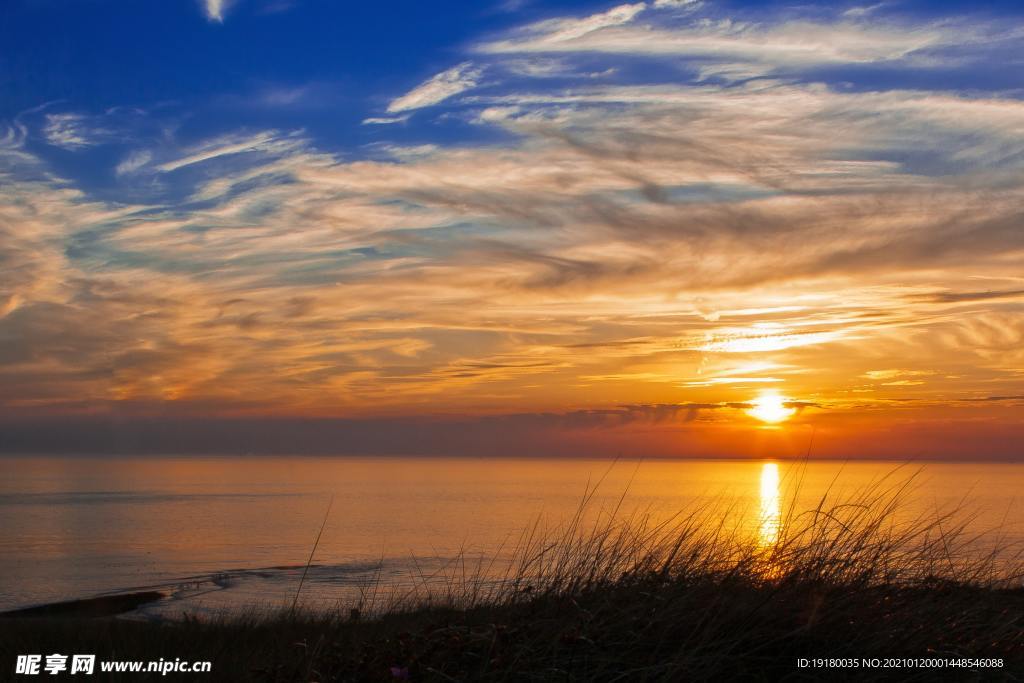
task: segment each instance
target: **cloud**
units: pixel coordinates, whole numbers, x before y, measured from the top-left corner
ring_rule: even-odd
[[[167,172],[225,157],[247,153],[259,153],[269,155],[283,154],[297,150],[305,143],[296,135],[279,135],[274,130],[247,136],[243,135],[227,136],[206,142],[187,151],[185,156],[162,163],[155,167],[158,171]]]
[[[938,292],[925,294],[912,295],[913,300],[943,304],[980,302],[1003,299],[1019,299],[1024,298],[1024,289],[1015,289],[1013,290],[991,291]]]
[[[398,113],[435,105],[453,96],[477,86],[484,71],[470,62],[464,62],[434,76],[404,95],[392,101],[387,108],[387,113]]]
[[[861,376],[871,380],[892,380],[901,377],[913,377],[930,375],[935,373],[928,371],[907,370],[897,369],[888,369],[886,370],[872,370],[865,373]]]
[[[679,26],[664,22],[652,15],[648,24],[633,21],[644,8],[643,4],[620,6],[608,12],[581,19],[551,20],[478,44],[477,52],[486,55],[561,54],[597,54],[693,59],[706,76],[714,73],[741,72],[763,75],[777,71],[798,71],[826,65],[900,62],[934,67],[943,61],[936,50],[964,44],[968,36],[953,31],[948,24],[902,24],[859,21],[853,18],[827,22],[797,17],[758,22],[704,17]],[[653,8],[686,7],[692,11],[699,7],[694,3],[656,3]]]
[[[130,153],[119,162],[115,168],[115,173],[119,176],[132,174],[144,167],[152,160],[152,153],[147,150],[139,150]]]
[[[530,55],[522,58],[504,59],[494,66],[501,69],[512,76],[534,79],[549,79],[588,78],[592,79],[605,78],[615,75],[618,71],[614,66],[599,70],[582,69],[573,64],[571,60]]]
[[[85,116],[73,113],[46,114],[43,132],[47,142],[51,145],[74,151],[97,145],[101,137],[106,135],[108,131],[91,126]]]
[[[591,15],[582,19],[556,19],[542,22],[526,29],[525,33],[533,33],[543,36],[543,40],[554,43],[573,40],[603,29],[629,23],[640,13],[646,9],[646,3],[636,3],[619,5],[605,12]]]
[[[0,443],[0,452],[96,453],[147,453],[202,454],[217,453],[344,454],[471,455],[542,456],[562,452],[576,440],[578,450],[601,455],[621,454],[622,442],[586,445],[595,437],[607,439],[618,431],[626,439],[636,439],[636,428],[666,427],[685,437],[706,412],[743,410],[747,404],[685,403],[616,406],[608,409],[515,414],[461,418],[388,417],[337,419],[270,418],[256,419],[244,417],[201,419],[185,415],[169,415],[157,421],[142,414],[129,420],[111,421],[103,418],[74,416],[47,420],[31,419],[0,422],[5,437]]]
[[[300,102],[305,98],[309,96],[311,88],[307,87],[293,87],[291,88],[268,88],[263,90],[258,96],[258,101],[265,106],[287,106],[294,105]]]
[[[967,421],[1005,420],[1013,402],[953,400],[955,396],[1020,396],[1024,353],[1019,264],[1024,252],[1024,103],[1012,93],[889,83],[866,89],[801,78],[743,80],[773,69],[907,60],[917,42],[975,50],[976,25],[895,22],[878,13],[870,26],[819,17],[801,33],[791,16],[753,23],[673,12],[645,12],[629,4],[612,12],[533,24],[485,42],[509,48],[475,56],[392,103],[396,116],[367,117],[366,124],[398,122],[425,105],[480,130],[461,141],[423,131],[374,130],[375,144],[334,153],[303,130],[236,131],[182,144],[171,135],[136,141],[116,166],[116,202],[90,196],[87,183],[60,176],[30,146],[34,118],[0,133],[0,406],[24,415],[84,412],[324,416],[475,415],[490,428],[512,413],[505,432],[623,429],[635,439],[667,429],[727,430],[758,388],[767,384],[843,419],[923,420],[961,410]],[[59,120],[68,140],[95,141],[96,118]],[[448,99],[479,85],[485,69],[496,78],[483,90]],[[686,453],[728,452],[691,444]],[[605,68],[620,69],[605,80],[589,76]],[[638,82],[631,58],[647,66]]]
[[[362,124],[367,125],[386,125],[406,122],[411,116],[407,114],[407,115],[392,117],[370,117],[363,119]]]
[[[652,7],[659,9],[695,8],[701,4],[701,0],[654,0]]]
[[[233,0],[200,0],[204,13],[209,21],[217,23],[223,23],[226,12],[233,3]]]

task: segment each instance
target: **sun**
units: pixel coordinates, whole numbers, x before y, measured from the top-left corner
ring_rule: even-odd
[[[746,410],[747,414],[766,423],[774,424],[785,421],[795,413],[795,409],[787,406],[787,399],[774,391],[765,391],[760,394],[758,398],[753,401],[752,407]]]

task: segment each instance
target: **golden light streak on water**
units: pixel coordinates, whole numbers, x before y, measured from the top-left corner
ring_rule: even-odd
[[[779,469],[777,463],[767,462],[762,465],[760,475],[760,507],[758,541],[762,548],[768,548],[775,544],[778,540],[781,528],[781,519],[780,484]]]

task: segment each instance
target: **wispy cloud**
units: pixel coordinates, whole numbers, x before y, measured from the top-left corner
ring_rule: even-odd
[[[464,62],[434,76],[404,95],[392,101],[387,108],[388,113],[399,113],[438,104],[451,97],[477,86],[483,74],[482,69],[476,66],[471,62]]]
[[[73,113],[46,114],[43,133],[47,142],[52,145],[70,150],[78,150],[98,144],[100,138],[106,135],[107,131],[91,126],[84,115]]]
[[[385,125],[405,122],[409,119],[410,115],[406,114],[407,115],[388,117],[367,117],[361,122],[366,125]]]
[[[987,28],[971,22],[915,25],[875,15],[870,27],[844,18],[732,20],[708,5],[687,13],[661,3],[541,22],[483,41],[476,57],[434,77],[363,123],[395,123],[426,105],[475,132],[462,144],[410,126],[361,130],[377,143],[330,153],[306,131],[238,131],[183,144],[168,136],[119,150],[114,171],[129,188],[156,177],[163,189],[121,204],[93,199],[57,174],[24,143],[50,122],[0,132],[0,406],[22,410],[78,410],[90,406],[175,406],[177,410],[340,414],[560,412],[573,417],[544,423],[648,425],[647,414],[694,427],[732,420],[759,387],[772,386],[854,420],[860,413],[933,416],[948,408],[994,419],[1015,406],[959,398],[1020,395],[1024,374],[1024,324],[1020,318],[1024,152],[1024,103],[1013,93],[951,90],[937,86],[852,88],[823,80],[811,66],[891,63],[918,69],[921,54],[952,45],[969,52]],[[59,118],[59,139],[89,143],[89,120]],[[631,79],[629,58],[660,66]],[[787,69],[792,77],[744,79]],[[588,74],[622,66],[606,79]]]
[[[217,23],[223,23],[227,10],[234,4],[234,0],[199,0],[206,16],[209,21]]]
[[[652,13],[646,23],[637,18],[646,7],[641,4],[620,6],[608,12],[581,19],[548,21],[478,44],[477,51],[483,54],[592,54],[627,55],[701,60],[700,68],[706,73],[737,72],[760,74],[832,64],[862,64],[907,61],[918,55],[920,64],[935,66],[939,61],[937,54],[925,52],[962,44],[964,27],[953,30],[948,23],[910,24],[863,22],[848,18],[830,22],[798,17],[776,19],[772,21],[739,21],[728,18],[693,17],[680,24],[666,23]],[[693,11],[698,6],[692,3],[655,3],[655,10],[687,6]]]
[[[677,9],[681,8],[694,9],[702,3],[701,0],[653,0],[652,7],[659,9]]]
[[[120,161],[115,168],[115,173],[119,176],[127,175],[135,172],[147,165],[152,159],[152,153],[147,150],[139,150],[129,154]]]
[[[184,156],[159,164],[155,169],[162,172],[169,172],[193,165],[224,157],[246,153],[283,154],[295,150],[303,144],[301,138],[295,135],[279,135],[275,132],[271,131],[248,136],[228,136],[203,143],[189,150]]]
[[[534,40],[553,43],[568,42],[600,30],[629,23],[639,14],[645,10],[647,5],[643,2],[628,4],[623,4],[601,13],[594,14],[580,19],[555,19],[541,22],[525,29],[524,33],[534,36]]]

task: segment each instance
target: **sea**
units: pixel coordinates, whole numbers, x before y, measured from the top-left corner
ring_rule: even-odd
[[[786,511],[814,507],[822,501],[853,500],[870,488],[876,492],[901,490],[899,515],[909,519],[954,513],[968,534],[1009,544],[1024,542],[1024,464],[947,462],[691,460],[630,460],[398,457],[66,457],[0,457],[0,611],[118,593],[159,589],[166,597],[129,615],[152,620],[280,608],[299,600],[303,606],[339,608],[383,591],[393,594],[502,565],[529,537],[559,533],[583,507],[587,520],[631,517],[653,523],[694,512],[728,518],[736,529],[769,542],[792,517]]]

